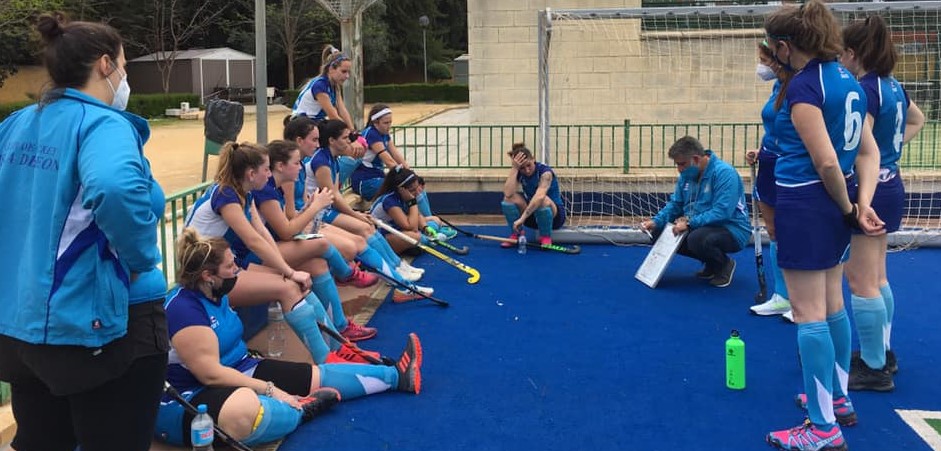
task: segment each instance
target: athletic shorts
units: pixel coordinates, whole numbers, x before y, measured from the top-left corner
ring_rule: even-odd
[[[904,184],[901,175],[887,169],[881,169],[879,179],[872,201],[872,207],[885,225],[886,233],[898,232],[905,209],[905,193]],[[848,188],[850,199],[856,203],[858,196],[858,183],[852,183]],[[856,234],[862,231],[855,231]]]
[[[558,208],[558,214],[553,217],[552,230],[556,230],[561,228],[565,223],[567,218],[565,210],[562,208]],[[528,218],[524,221],[524,225],[529,228],[538,230],[538,225],[536,221],[535,214],[528,216]]]
[[[758,167],[756,178],[754,182],[754,194],[759,201],[774,208],[776,202],[776,194],[777,190],[775,174],[776,161],[778,157],[768,152],[759,152]]]
[[[242,269],[248,269],[249,265],[253,263],[259,265],[263,265],[262,259],[253,252],[250,251],[242,257],[236,256],[235,261],[238,266]]]
[[[841,209],[830,197],[822,182],[798,187],[787,187],[777,186],[775,223],[778,253],[777,258],[779,267],[785,269],[810,270],[823,270],[831,268],[840,263],[841,258],[850,242],[851,229],[844,224]]]
[[[323,210],[323,215],[322,220],[328,224],[332,224],[340,214],[339,210],[331,207],[328,207]]]

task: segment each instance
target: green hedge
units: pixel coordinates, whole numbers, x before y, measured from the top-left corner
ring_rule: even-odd
[[[383,102],[387,103],[408,102],[431,102],[454,103],[465,103],[469,101],[469,90],[467,85],[445,84],[419,84],[375,85],[364,87],[365,102],[370,103]],[[299,92],[298,90],[284,90],[283,95],[283,104],[287,106],[292,107]]]
[[[169,95],[159,94],[141,94],[131,95],[128,103],[127,110],[146,118],[154,118],[163,117],[166,109],[171,108],[179,108],[181,102],[189,102],[193,108],[199,107],[199,95],[195,94],[178,93]],[[36,102],[33,101],[19,102],[0,104],[0,120],[4,119],[15,111]]]
[[[293,108],[294,103],[300,91],[298,90],[283,90],[282,93],[282,104],[289,108]]]

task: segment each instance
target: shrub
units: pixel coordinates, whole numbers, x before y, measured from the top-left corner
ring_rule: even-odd
[[[371,103],[384,102],[388,103],[401,102],[432,102],[455,103],[464,103],[469,101],[469,90],[467,85],[443,84],[400,84],[398,85],[375,85],[365,87],[365,102]]]
[[[294,103],[296,99],[300,92],[299,90],[288,89],[290,90],[282,90],[282,104],[289,108],[293,108]]]
[[[181,102],[189,102],[192,108],[199,106],[200,98],[198,94],[184,93],[172,93],[168,94],[132,94],[128,102],[127,111],[131,112],[146,118],[154,118],[163,117],[166,109],[173,108],[179,108]]]
[[[427,68],[428,76],[431,80],[436,81],[450,80],[452,77],[451,71],[447,65],[443,63],[439,62],[434,62],[429,64]]]

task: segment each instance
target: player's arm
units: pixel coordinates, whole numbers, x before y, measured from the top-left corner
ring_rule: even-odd
[[[521,214],[519,221],[524,221],[535,212],[538,208],[542,207],[546,198],[546,194],[553,180],[554,176],[552,172],[546,171],[540,176],[539,183],[532,197],[529,201],[526,207]]]
[[[398,206],[388,207],[387,212],[397,227],[403,231],[416,231],[420,230],[421,222],[421,217],[417,205],[413,199],[405,201],[406,205],[404,209]]]
[[[506,180],[504,184],[504,199],[507,200],[511,199],[519,190],[519,185],[518,178],[520,163],[517,157],[511,159],[512,164]],[[523,155],[520,152],[518,156]]]
[[[289,276],[296,272],[286,262],[272,242],[268,242],[265,237],[258,232],[254,222],[258,220],[256,211],[253,215],[252,223],[249,222],[239,205],[235,203],[228,203],[219,208],[219,212],[227,225],[232,229],[251,251],[257,255],[265,264],[279,271],[282,275]]]
[[[291,181],[283,184],[281,188],[284,195],[285,206],[283,211],[285,216],[289,219],[292,219],[296,217],[298,213],[295,207],[295,182]]]
[[[811,158],[816,171],[820,177],[829,195],[844,214],[852,212],[853,207],[849,198],[843,174],[834,148],[829,138],[821,110],[816,106],[806,103],[798,103],[793,106],[791,116],[792,122]]]
[[[288,241],[303,230],[305,226],[311,222],[316,214],[323,208],[331,203],[333,199],[332,191],[328,190],[315,192],[310,206],[298,215],[291,219],[286,218],[285,211],[281,209],[280,203],[275,199],[269,199],[261,203],[258,207],[260,214],[276,233],[279,240]],[[286,206],[291,204],[285,203]]]
[[[907,112],[906,126],[903,141],[903,143],[907,143],[916,135],[921,131],[925,124],[925,116],[918,106],[912,101],[910,101]]]
[[[330,100],[329,95],[325,92],[317,92],[314,96],[316,101],[321,107],[325,113],[328,119],[336,119],[343,120],[346,122],[344,118],[341,117],[337,109],[333,105]],[[338,105],[342,105],[342,102],[338,101]]]

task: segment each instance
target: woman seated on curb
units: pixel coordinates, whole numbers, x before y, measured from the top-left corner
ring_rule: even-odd
[[[436,221],[440,222],[436,216],[424,216],[419,210],[417,203],[417,198],[422,191],[419,177],[411,170],[402,166],[397,166],[386,175],[382,184],[377,191],[377,196],[370,211],[371,216],[387,223],[410,237],[423,243],[428,243],[428,238],[419,230],[425,230],[431,222]],[[411,243],[394,234],[389,234],[384,230],[380,230],[396,252],[401,252],[414,248]]]
[[[422,351],[417,335],[410,334],[405,350],[395,366],[352,364],[310,364],[255,358],[249,355],[246,343],[241,340],[243,329],[239,318],[229,305],[227,292],[242,275],[227,242],[220,238],[201,239],[192,228],[183,231],[178,244],[177,279],[179,286],[170,292],[165,303],[171,347],[167,381],[193,405],[206,404],[209,414],[220,428],[247,445],[255,445],[279,439],[294,431],[299,425],[336,404],[341,398],[347,400],[392,389],[418,394],[421,386]],[[186,411],[176,400],[166,397],[160,404],[155,435],[158,439],[179,446],[190,446],[192,413]]]

